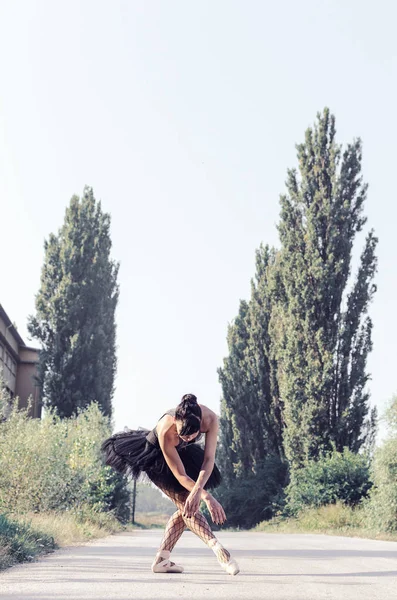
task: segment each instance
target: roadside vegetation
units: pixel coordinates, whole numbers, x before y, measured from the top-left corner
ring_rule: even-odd
[[[77,415],[68,419],[61,419],[49,410],[41,420],[28,418],[28,409],[18,411],[16,399],[12,401],[2,386],[0,394],[0,569],[16,563],[33,559],[42,554],[61,546],[83,542],[121,530],[125,527],[129,517],[129,493],[124,479],[104,465],[100,453],[100,442],[109,433],[109,421],[94,403]]]
[[[388,427],[388,436],[379,447],[375,449],[373,456],[355,455],[346,450],[342,453],[335,452],[317,461],[311,461],[298,472],[287,488],[284,506],[273,519],[259,523],[254,529],[256,531],[292,533],[297,532],[314,532],[397,541],[397,395],[390,402],[384,416]]]

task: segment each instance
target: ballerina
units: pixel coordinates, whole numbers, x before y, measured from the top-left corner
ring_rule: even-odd
[[[156,427],[151,431],[142,428],[116,433],[104,441],[101,448],[105,455],[105,463],[120,472],[136,479],[143,473],[167,496],[173,501],[177,509],[167,523],[159,549],[152,564],[152,571],[156,573],[181,573],[184,569],[170,560],[170,555],[186,526],[198,536],[215,554],[219,563],[228,574],[235,575],[239,572],[238,564],[215,536],[206,518],[199,510],[201,500],[205,501],[214,524],[225,523],[226,517],[223,507],[208,491],[218,486],[221,480],[221,475],[215,461],[219,425],[217,415],[207,407],[198,403],[195,394],[185,394],[178,406],[165,412],[159,420]],[[197,443],[205,434],[205,445],[204,449]]]

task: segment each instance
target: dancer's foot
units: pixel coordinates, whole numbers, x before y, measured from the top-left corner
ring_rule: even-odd
[[[217,558],[218,562],[227,573],[234,576],[234,575],[238,574],[240,570],[236,560],[231,557],[229,553],[227,553],[229,556],[229,560],[222,560],[225,552],[226,552],[221,543],[215,538],[212,540],[210,540],[209,544],[211,548],[214,552]]]
[[[160,550],[157,554],[152,564],[152,571],[155,573],[181,573],[185,570],[183,567],[174,563],[169,560],[170,555],[170,551],[166,550]]]

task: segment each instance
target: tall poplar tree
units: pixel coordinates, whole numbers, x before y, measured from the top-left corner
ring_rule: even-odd
[[[269,327],[272,311],[276,255],[276,251],[262,246],[256,251],[256,274],[251,283],[251,297],[249,302],[241,301],[238,316],[229,327],[228,334],[229,356],[224,359],[223,368],[218,370],[223,394],[221,405],[221,459],[223,469],[231,478],[243,476],[256,471],[270,454],[283,460],[282,433],[282,412],[279,397],[275,362],[269,332]]]
[[[40,355],[39,379],[44,406],[56,408],[60,417],[68,417],[96,400],[104,414],[111,416],[112,411],[112,400],[116,367],[116,335],[115,314],[119,293],[117,279],[119,265],[111,259],[110,215],[102,212],[101,203],[96,201],[92,189],[86,186],[82,198],[74,195],[65,214],[64,223],[57,235],[51,234],[45,244],[45,257],[41,277],[41,286],[36,298],[36,314],[30,317],[28,326],[30,334],[41,342],[42,348]]]
[[[241,301],[238,314],[233,323],[229,325],[227,339],[229,351],[229,356],[225,358],[223,368],[218,370],[223,392],[223,397],[221,401],[221,413],[220,424],[221,428],[219,461],[222,465],[222,471],[224,476],[229,482],[235,478],[236,473],[239,475],[247,469],[251,470],[250,457],[250,446],[252,438],[250,427],[250,420],[246,420],[246,404],[250,393],[246,359],[249,337],[249,307],[247,301]]]
[[[344,152],[335,141],[335,119],[326,108],[313,127],[307,130],[304,143],[297,146],[300,174],[295,170],[288,170],[287,193],[281,197],[281,216],[278,228],[281,242],[280,267],[282,286],[279,306],[273,320],[272,337],[277,346],[278,382],[284,409],[284,447],[291,466],[297,469],[308,458],[317,456],[334,445],[340,452],[345,446],[356,453],[370,435],[376,419],[376,410],[369,417],[369,396],[366,386],[369,376],[366,370],[367,357],[372,348],[372,322],[366,311],[376,289],[373,283],[377,262],[375,254],[377,239],[372,230],[367,234],[355,280],[349,284],[354,239],[366,223],[363,208],[367,193],[367,185],[363,183],[361,172],[362,151],[360,139],[348,144]]]
[[[287,481],[287,468],[282,441],[282,404],[278,393],[277,370],[270,332],[273,304],[277,297],[277,251],[261,246],[256,253],[256,272],[251,284],[251,296],[249,302],[241,301],[238,316],[229,326],[228,335],[229,354],[218,373],[222,385],[220,450],[218,458],[224,478],[224,483],[215,493],[225,508],[230,524],[249,528],[257,523],[274,515],[281,507],[284,497],[283,489]]]

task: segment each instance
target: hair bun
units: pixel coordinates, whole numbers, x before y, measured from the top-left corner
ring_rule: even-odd
[[[197,404],[197,397],[193,394],[186,394],[182,397],[181,402],[185,405],[190,405]]]
[[[199,431],[202,417],[202,411],[197,401],[197,397],[193,394],[185,394],[182,398],[180,403],[175,410],[175,415],[176,419],[182,421],[182,428],[179,435],[190,435]]]

